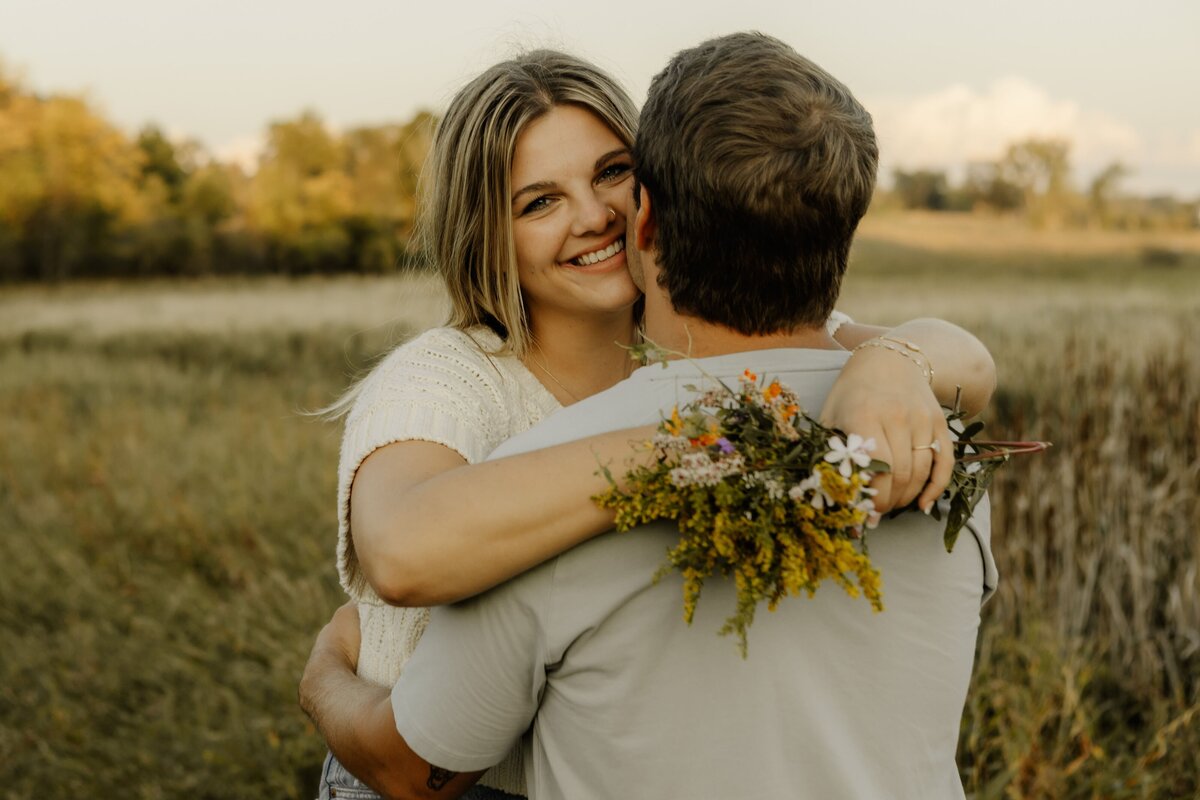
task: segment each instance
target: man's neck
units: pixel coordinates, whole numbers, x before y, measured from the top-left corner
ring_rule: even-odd
[[[659,347],[694,358],[698,358],[767,349],[790,348],[839,350],[843,349],[829,334],[825,326],[797,328],[791,331],[762,335],[745,335],[729,328],[676,312],[663,292],[652,298],[648,293],[644,320],[646,338]]]

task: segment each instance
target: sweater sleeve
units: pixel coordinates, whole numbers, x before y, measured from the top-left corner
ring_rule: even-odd
[[[830,315],[826,323],[826,330],[830,336],[834,336],[839,328],[844,324],[849,323],[853,323],[853,319],[847,315],[837,310],[833,310]]]
[[[339,529],[337,559],[340,581],[350,596],[364,602],[380,602],[361,574],[349,527],[350,493],[356,472],[363,461],[376,450],[394,442],[419,440],[440,444],[457,452],[469,463],[479,462],[509,433],[508,412],[504,398],[502,374],[481,347],[468,333],[441,327],[425,333],[391,352],[362,382],[346,422],[339,463],[338,486]]]

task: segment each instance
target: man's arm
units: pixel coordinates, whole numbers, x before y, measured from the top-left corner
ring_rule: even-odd
[[[396,729],[389,690],[358,678],[355,672],[359,641],[359,621],[356,607],[351,603],[339,608],[317,638],[300,683],[300,705],[314,722],[335,756],[353,774],[390,800],[433,798],[440,800],[458,797],[477,781],[483,771],[455,772],[431,764],[412,751]]]

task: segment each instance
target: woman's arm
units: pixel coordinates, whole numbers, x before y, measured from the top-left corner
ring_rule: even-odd
[[[839,343],[854,351],[827,399],[821,414],[822,423],[875,440],[874,457],[889,464],[892,472],[877,477],[872,485],[877,489],[876,506],[881,512],[905,506],[916,500],[919,507],[927,512],[949,483],[953,467],[953,443],[941,406],[952,406],[961,385],[961,408],[971,416],[984,409],[995,387],[995,365],[988,350],[972,335],[959,327],[937,319],[918,319],[891,329],[847,323],[834,334]],[[856,347],[879,336],[889,337],[904,353],[884,347]],[[920,353],[914,353],[896,342],[907,342],[920,348]],[[933,382],[928,381],[927,367],[933,367]]]
[[[915,319],[893,328],[847,323],[840,326],[834,337],[846,349],[852,350],[870,339],[884,336],[912,343],[920,347],[929,364],[934,368],[933,391],[940,404],[946,407],[952,407],[961,386],[961,408],[970,418],[985,409],[996,387],[996,368],[990,352],[977,338],[962,328],[939,319]],[[883,356],[878,360],[904,360],[895,353],[887,355],[878,348],[864,348],[853,355],[851,364],[860,364],[869,356]]]
[[[397,606],[427,606],[456,601],[485,590],[612,527],[612,512],[598,508],[589,498],[607,488],[607,479],[597,474],[600,464],[610,465],[614,474],[623,474],[636,456],[630,443],[652,437],[653,426],[623,430],[499,460],[469,466],[459,454],[441,445],[419,441],[398,442],[378,449],[359,466],[351,491],[350,527],[362,572],[382,599]]]
[[[607,481],[596,473],[599,464],[610,465],[615,476],[623,474],[635,455],[630,443],[652,437],[655,428],[619,431],[509,458],[472,465],[451,448],[424,441],[401,441],[375,450],[356,470],[350,498],[350,528],[362,572],[382,599],[397,606],[427,606],[456,601],[483,591],[612,527],[612,513],[596,507],[589,498],[607,488]],[[920,492],[922,508],[933,502],[948,483],[952,461],[912,447],[944,440],[947,455],[950,439],[938,403],[917,366],[894,352],[869,346],[853,354],[821,414],[825,424],[877,438],[876,456],[892,465],[893,473],[877,480],[877,507],[882,511],[909,504]],[[882,332],[919,345],[935,367],[935,385],[953,402],[954,386],[961,381],[971,403],[985,404],[995,377],[990,355],[969,333],[939,320],[917,320],[889,330],[853,324],[843,325],[837,335],[841,345],[852,347]]]

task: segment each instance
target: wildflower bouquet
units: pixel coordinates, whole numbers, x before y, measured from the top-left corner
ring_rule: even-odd
[[[736,609],[718,633],[736,635],[743,658],[747,651],[747,632],[763,599],[772,612],[786,595],[813,594],[822,582],[830,579],[852,597],[863,597],[877,612],[883,609],[878,571],[871,565],[864,534],[878,522],[870,481],[889,466],[870,457],[875,441],[824,427],[803,412],[795,394],[777,380],[766,381],[747,369],[734,389],[717,380],[714,389],[685,388],[698,394],[690,403],[673,409],[646,446],[654,452],[653,464],[632,469],[619,485],[605,466],[600,467],[611,487],[593,499],[603,508],[614,510],[619,532],[657,520],[676,520],[681,536],[654,579],[675,571],[682,573],[684,618],[690,625],[706,578],[731,575],[736,585]],[[947,551],[985,491],[995,470],[1011,453],[1043,448],[1043,443],[973,442],[963,436],[956,447],[961,457],[952,479],[945,537]]]

